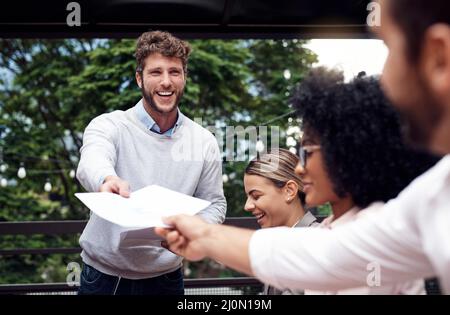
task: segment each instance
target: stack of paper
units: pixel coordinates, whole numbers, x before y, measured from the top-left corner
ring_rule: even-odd
[[[83,202],[93,213],[106,220],[125,228],[124,232],[124,237],[131,238],[159,238],[152,231],[154,227],[168,227],[162,221],[162,217],[180,214],[194,215],[211,204],[209,201],[204,200],[190,196],[156,185],[151,185],[131,193],[129,198],[124,198],[117,194],[104,192],[92,193],[76,193],[75,196]]]

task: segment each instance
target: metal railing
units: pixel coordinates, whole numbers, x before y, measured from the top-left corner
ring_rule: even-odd
[[[0,222],[0,235],[33,235],[37,234],[52,235],[77,234],[82,232],[87,222],[86,220],[76,220],[72,221],[43,221],[21,222]],[[231,287],[249,287],[257,290],[262,288],[263,285],[257,279],[249,277],[238,277],[234,278],[215,278],[185,279],[185,289],[190,289]],[[33,293],[56,292],[73,292],[77,290],[77,286],[70,286],[65,283],[39,283],[33,284],[6,284],[0,285],[0,294],[20,294]],[[60,248],[30,248],[0,249],[0,256],[11,256],[31,254],[31,255],[42,254],[76,254],[81,252],[81,247],[62,247]],[[254,229],[259,229],[259,226],[254,218],[239,217],[230,217],[225,220],[224,224],[239,227]],[[426,289],[428,294],[435,295],[441,293],[438,280],[429,278],[426,282]],[[317,217],[320,222],[324,217]]]
[[[42,221],[8,222],[0,222],[0,235],[32,235],[36,234],[55,235],[72,234],[81,233],[87,223],[87,220],[70,220],[65,221]],[[80,247],[72,247],[70,248],[42,248],[0,249],[0,256],[18,255],[27,254],[70,254],[82,252]],[[236,217],[229,217],[231,218],[226,218],[224,224],[245,228],[256,229],[260,228],[254,218]]]
[[[34,235],[38,234],[51,235],[64,235],[81,233],[87,224],[87,220],[75,220],[71,221],[41,221],[19,222],[0,222],[0,235]],[[237,277],[233,278],[215,278],[185,279],[185,286],[186,290],[193,289],[231,287],[237,287],[252,288],[257,291],[262,288],[262,284],[257,279],[249,277]],[[6,284],[0,285],[0,294],[22,294],[54,292],[74,292],[79,288],[65,283],[28,283],[26,284]],[[76,254],[81,252],[81,247],[61,247],[59,248],[26,248],[0,249],[0,256],[34,255],[65,254]],[[259,227],[255,219],[242,217],[238,218],[226,218],[224,224],[234,226],[253,229],[258,229]]]

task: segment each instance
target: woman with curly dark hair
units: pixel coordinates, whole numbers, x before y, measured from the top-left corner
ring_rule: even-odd
[[[396,197],[412,180],[424,172],[437,162],[438,158],[427,153],[417,151],[405,145],[402,137],[399,117],[382,93],[377,79],[360,76],[349,83],[344,83],[342,73],[324,68],[316,68],[302,82],[297,91],[293,101],[303,124],[303,136],[299,153],[301,161],[295,171],[302,178],[307,205],[314,206],[330,203],[333,213],[321,223],[321,227],[332,228],[344,224],[376,210],[389,200]],[[425,294],[424,281],[418,280],[413,282],[391,286],[370,286],[336,292],[318,292],[309,291],[305,293],[347,294]]]

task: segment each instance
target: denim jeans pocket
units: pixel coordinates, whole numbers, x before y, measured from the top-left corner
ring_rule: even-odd
[[[184,280],[183,273],[181,269],[165,274],[161,275],[159,278],[159,283],[161,290],[161,294],[167,294],[171,295],[174,294],[176,295],[180,295],[184,294]]]
[[[90,284],[92,284],[99,281],[102,276],[102,273],[94,268],[86,264],[85,264],[82,271],[81,276],[85,283]]]
[[[114,290],[114,281],[115,277],[104,274],[91,266],[84,264],[80,279],[80,286],[78,294],[82,295],[85,294],[89,295],[98,294],[107,295],[111,294]]]

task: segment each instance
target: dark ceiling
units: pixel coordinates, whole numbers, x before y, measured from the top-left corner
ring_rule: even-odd
[[[0,37],[19,37],[24,38],[47,37],[135,37],[144,31],[158,29],[167,30],[187,38],[310,38],[315,37],[356,38],[369,36],[366,29],[367,5],[370,1],[362,0],[190,0],[91,0],[75,1],[80,5],[82,25],[69,27],[66,23],[67,16],[70,12],[66,8],[70,1],[58,0],[5,0],[0,5]]]

